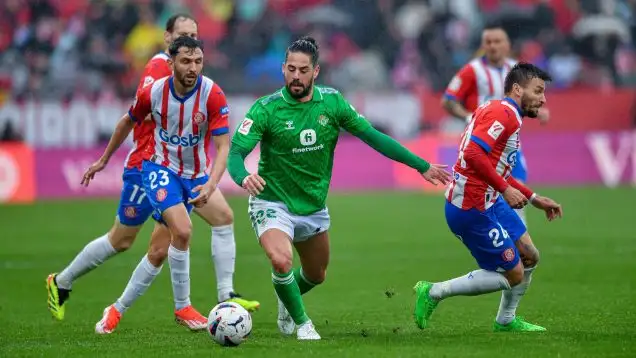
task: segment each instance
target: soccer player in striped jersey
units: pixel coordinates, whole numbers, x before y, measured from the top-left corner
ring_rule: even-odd
[[[494,323],[494,331],[546,331],[543,327],[529,323],[516,316],[516,309],[530,283],[532,273],[539,261],[539,254],[523,222],[513,209],[523,208],[529,201],[537,208],[543,210],[550,221],[562,215],[562,207],[551,199],[538,195],[510,176],[518,158],[519,138],[523,117],[536,118],[539,110],[545,103],[545,82],[551,80],[549,75],[532,64],[516,64],[506,76],[504,90],[506,97],[502,100],[489,100],[477,109],[462,138],[457,162],[454,167],[453,179],[446,192],[445,216],[450,230],[469,250],[481,269],[473,271],[463,276],[443,282],[432,283],[424,281],[418,282],[414,288],[417,294],[415,309],[415,320],[418,328],[425,328],[434,310],[441,300],[454,296],[474,296],[503,290],[499,310]]]
[[[509,57],[510,47],[510,41],[504,29],[499,24],[490,24],[483,29],[481,46],[484,51],[484,55],[469,62],[455,75],[448,85],[442,100],[442,105],[451,115],[469,122],[478,106],[492,99],[502,99],[504,95],[504,79],[512,67],[518,62],[514,59]],[[517,180],[526,183],[528,177],[525,157],[520,147],[517,159],[517,163],[511,175]],[[538,119],[544,123],[549,120],[549,112],[543,107],[539,112]],[[526,224],[524,209],[515,210]]]
[[[58,274],[51,274],[47,279],[48,303],[49,309],[55,318],[62,321],[65,311],[65,303],[69,296],[73,282],[116,254],[125,250],[132,244],[143,224],[149,217],[153,210],[144,190],[140,173],[144,150],[152,136],[152,126],[145,121],[135,124],[120,122],[124,139],[132,129],[134,145],[126,159],[123,179],[124,183],[117,217],[112,229],[106,234],[88,244],[64,270]],[[216,189],[209,200],[209,205],[194,210],[212,226],[212,253],[217,280],[218,301],[233,301],[252,311],[260,307],[258,302],[245,299],[235,292],[233,286],[234,263],[236,252],[233,227],[233,213],[220,191]],[[127,288],[121,298],[125,309],[127,304],[136,296],[133,291],[141,295],[145,289],[141,289],[146,275],[157,275],[167,257],[170,240],[170,231],[157,224],[153,232],[149,249],[135,270]],[[171,75],[170,57],[167,52],[161,52],[154,56],[146,66],[138,88],[138,92],[158,79]],[[191,16],[184,14],[177,14],[168,19],[166,26],[165,39],[167,45],[179,36],[197,37],[197,23]],[[177,321],[184,323],[191,329],[204,329],[206,319],[189,305],[175,301]],[[116,148],[112,152],[108,153],[90,167],[82,182],[87,185],[96,173],[104,168]],[[189,291],[189,282],[178,282],[172,276],[173,289],[174,293]],[[111,333],[107,328],[99,333]]]

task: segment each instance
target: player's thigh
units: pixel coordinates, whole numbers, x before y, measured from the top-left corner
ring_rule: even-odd
[[[250,197],[249,202],[248,214],[253,228],[259,241],[262,241],[263,234],[272,229],[278,230],[282,232],[292,241],[294,237],[294,225],[292,221],[292,216],[282,203],[272,202]]]
[[[514,209],[500,196],[491,208],[495,215],[497,220],[501,225],[511,239],[515,243],[523,236],[527,233],[527,228],[523,221]]]
[[[329,263],[330,255],[330,248],[328,231],[324,231],[303,241],[294,242],[295,248],[299,255],[303,271],[307,278],[314,283],[321,283],[325,280],[327,267]]]
[[[211,226],[220,226],[233,224],[234,219],[233,212],[227,201],[218,187],[212,194],[205,205],[201,207],[196,207],[192,210]]]
[[[260,243],[271,263],[274,270],[279,273],[286,273],[290,271],[293,263],[293,254],[291,242],[291,238],[287,233],[276,228],[269,228],[260,235]]]
[[[515,243],[524,267],[533,267],[538,264],[540,255],[538,250],[534,244],[528,232],[525,232]]]
[[[153,207],[148,199],[143,183],[141,172],[136,169],[126,169],[122,177],[123,184],[117,211],[117,217],[119,222],[123,225],[131,227],[140,226],[149,218],[153,211]]]
[[[151,162],[143,162],[142,178],[144,187],[149,201],[153,208],[153,218],[161,223],[166,223],[164,215],[167,210],[175,206],[181,206],[188,215],[192,207],[187,202],[189,196],[187,188],[182,179],[171,171],[164,167]],[[176,235],[174,231],[178,229],[169,225],[171,231]],[[183,219],[174,222],[182,224]],[[173,210],[171,212],[180,213],[180,210]]]
[[[162,219],[165,223],[170,231],[174,240],[181,240],[179,241],[189,240],[192,232],[192,225],[188,210],[184,204],[180,203],[181,204],[174,205],[166,209],[162,213]]]
[[[513,270],[519,262],[519,254],[516,247],[507,232],[500,224],[497,219],[492,210],[488,210],[481,212],[475,209],[467,210],[460,209],[449,203],[446,203],[445,213],[448,226],[455,236],[467,247],[478,264],[481,269],[501,272],[506,271]]]

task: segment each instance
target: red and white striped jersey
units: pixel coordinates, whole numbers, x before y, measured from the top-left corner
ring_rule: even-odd
[[[134,168],[141,170],[144,149],[149,143],[152,137],[153,131],[153,127],[149,121],[140,120],[133,128],[133,146],[129,152],[124,163],[125,168],[129,169]],[[169,55],[164,52],[155,55],[146,65],[141,79],[137,89],[137,95],[144,88],[150,85],[160,78],[166,77],[172,75],[172,69],[168,63]]]
[[[508,58],[505,61],[504,66],[500,68],[490,65],[484,56],[473,60],[464,66],[453,78],[450,82],[445,92],[445,97],[456,101],[462,104],[469,112],[474,112],[478,106],[492,99],[502,99],[504,96],[504,81],[506,76],[512,67],[516,64],[515,60]]]
[[[471,168],[463,158],[464,152],[470,141],[474,142],[488,153],[489,162],[505,180],[509,177],[516,162],[519,145],[519,134],[522,124],[522,111],[513,100],[506,98],[502,100],[492,100],[485,103],[476,110],[472,120],[467,126],[461,140],[458,159],[453,169],[453,179],[446,191],[446,199],[457,207],[467,210],[473,208],[483,211],[491,206],[501,194],[496,191],[477,175],[478,168]]]
[[[129,110],[130,117],[135,121],[143,121],[147,115],[151,114],[149,121],[153,134],[143,153],[143,160],[149,160],[166,167],[181,177],[190,178],[197,178],[203,176],[209,164],[208,152],[211,136],[223,135],[229,133],[229,126],[228,122],[229,110],[225,95],[219,86],[206,76],[199,76],[195,87],[183,97],[176,95],[174,87],[174,78],[170,76],[157,80],[142,90]]]

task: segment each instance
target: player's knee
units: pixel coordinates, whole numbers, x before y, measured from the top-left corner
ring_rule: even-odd
[[[522,266],[521,265],[517,265],[514,269],[510,270],[505,273],[505,276],[511,288],[519,284],[523,281],[524,277],[524,271]]]
[[[173,241],[176,241],[181,246],[188,245],[192,234],[192,227],[191,223],[179,225],[171,229],[172,237]]]
[[[538,250],[535,248],[531,249],[533,250],[529,250],[529,252],[525,254],[521,257],[524,268],[533,268],[537,266],[539,262],[540,255]]]
[[[164,245],[151,245],[147,253],[148,259],[155,267],[160,267],[168,256],[168,247]]]
[[[273,269],[278,273],[283,274],[291,271],[292,267],[293,261],[292,255],[282,252],[278,253],[270,254],[270,259]]]

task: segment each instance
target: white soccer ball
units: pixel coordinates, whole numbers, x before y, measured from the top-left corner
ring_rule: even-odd
[[[237,346],[246,340],[250,334],[252,329],[252,321],[251,316],[248,311],[238,304],[231,302],[222,302],[213,308],[209,314],[207,330],[211,337],[219,344],[223,346]]]

